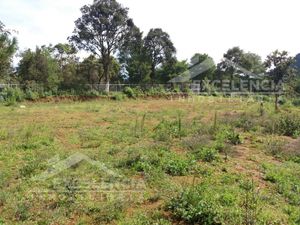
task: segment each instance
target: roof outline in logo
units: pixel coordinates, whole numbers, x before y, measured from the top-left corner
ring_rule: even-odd
[[[63,160],[59,160],[59,156],[56,156],[48,161],[48,162],[53,163],[55,164],[53,165],[45,171],[38,175],[31,178],[35,181],[43,181],[49,179],[78,164],[84,161],[90,164],[91,165],[95,166],[104,172],[111,177],[119,178],[123,176],[116,173],[112,170],[110,169],[103,163],[93,160],[87,156],[81,153],[76,153]]]
[[[184,83],[188,82],[194,78],[206,72],[210,69],[214,67],[214,64],[212,63],[212,59],[208,58],[201,62],[199,62],[193,63],[189,68],[189,69],[172,79],[167,82],[170,83]],[[262,79],[263,78],[263,74],[256,74],[246,69],[238,64],[233,62],[233,61],[226,58],[222,60],[227,64],[231,66],[236,70],[242,71],[241,72],[240,76],[242,75],[252,77],[250,78],[256,77],[254,78]]]

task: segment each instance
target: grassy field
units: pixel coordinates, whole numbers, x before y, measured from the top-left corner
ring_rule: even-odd
[[[129,224],[260,224],[300,224],[300,141],[296,138],[300,135],[299,109],[287,103],[281,107],[281,112],[275,114],[272,102],[266,102],[261,106],[260,101],[250,98],[241,100],[215,97],[195,97],[190,99],[180,100],[136,100],[45,103],[25,103],[26,108],[0,106],[0,224]],[[104,182],[106,186],[102,191],[91,191],[91,184]],[[38,179],[40,175],[58,169],[58,173],[44,179]],[[85,160],[71,164],[67,160],[75,156]],[[79,191],[84,184],[87,191]],[[122,183],[121,188],[111,184]],[[112,170],[117,176],[108,173]],[[131,183],[139,185],[122,185]]]

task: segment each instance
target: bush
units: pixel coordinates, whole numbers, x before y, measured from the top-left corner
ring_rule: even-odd
[[[129,87],[125,87],[124,91],[122,92],[129,98],[135,98],[136,97],[133,89]]]
[[[232,144],[234,145],[238,145],[242,143],[242,141],[240,135],[233,130],[229,130],[228,132],[227,130],[226,136],[227,140]]]
[[[181,117],[177,117],[179,118],[175,121],[170,121],[162,120],[154,130],[155,132],[154,137],[156,140],[163,141],[168,141],[169,139],[176,138],[180,138],[186,135],[186,133],[184,129],[182,127],[182,121]]]
[[[32,89],[27,89],[29,90],[26,90],[25,95],[25,99],[28,100],[33,100],[31,101],[38,99],[39,98],[39,94],[38,93],[31,90]]]
[[[242,140],[239,133],[236,132],[233,128],[229,127],[221,127],[216,135],[216,141],[222,143],[222,142],[226,142],[235,145],[237,145],[242,143]]]
[[[295,114],[285,114],[281,116],[280,117],[275,125],[277,129],[276,129],[279,134],[280,134],[293,137],[294,136],[296,136],[300,131],[300,119],[299,115]]]
[[[96,97],[100,96],[100,93],[96,90],[92,89],[94,90],[90,90],[86,92],[85,96],[90,97]]]
[[[215,206],[214,207],[213,203],[204,198],[201,192],[196,189],[189,189],[184,191],[176,197],[171,199],[170,203],[168,204],[168,208],[173,214],[177,218],[189,224],[202,224],[213,225],[220,224],[218,221],[219,216]]]
[[[276,156],[280,155],[282,153],[283,149],[285,143],[280,139],[272,136],[273,137],[268,138],[266,141],[265,145],[264,145],[266,152],[272,154],[270,155]]]
[[[1,94],[1,95],[7,106],[13,105],[17,103],[15,102],[20,102],[24,100],[24,94],[22,90],[18,88],[5,88]]]
[[[120,93],[115,93],[112,97],[113,100],[120,101],[124,100],[126,97],[124,94]]]
[[[298,107],[299,105],[300,107],[300,99],[294,99],[292,102],[293,105]]]
[[[191,163],[186,160],[185,160],[174,154],[175,155],[170,155],[170,157],[166,157],[165,161],[163,163],[163,167],[165,172],[170,175],[175,176],[182,176],[187,175],[190,170],[191,166]]]
[[[204,147],[198,151],[197,156],[196,158],[206,162],[211,162],[217,159],[218,157],[218,153],[216,149],[214,148]]]

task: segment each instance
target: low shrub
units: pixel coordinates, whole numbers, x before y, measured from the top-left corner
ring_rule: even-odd
[[[266,152],[274,156],[278,156],[282,153],[283,149],[285,143],[279,138],[274,136],[270,136],[272,137],[267,138],[265,143],[264,146]]]
[[[222,224],[218,222],[219,218],[219,214],[216,208],[213,203],[204,198],[202,192],[196,189],[191,188],[186,190],[181,193],[176,197],[171,199],[171,200],[167,207],[177,219],[179,219],[189,224],[202,224],[213,225]]]
[[[215,148],[209,147],[204,147],[202,148],[198,151],[197,151],[195,155],[196,155],[196,159],[199,159],[206,162],[212,162],[218,158],[218,152]]]
[[[171,121],[163,120],[156,126],[154,130],[155,132],[153,137],[157,140],[160,141],[168,141],[169,139],[176,138],[180,138],[186,135],[185,131],[182,126],[182,121],[180,117],[175,121]]]
[[[117,101],[121,101],[125,99],[126,97],[124,94],[120,93],[115,93],[114,95],[113,93],[112,99]]]
[[[129,98],[135,98],[136,97],[135,94],[134,90],[130,87],[125,87],[124,91],[122,92]]]
[[[297,206],[300,206],[300,184],[299,173],[300,165],[296,163],[290,162],[286,162],[280,166],[276,165],[272,165],[268,164],[263,165],[263,166],[265,173],[265,180],[275,184],[276,186],[277,192],[287,198],[290,204]]]
[[[85,93],[85,96],[88,97],[97,97],[101,95],[99,92],[99,91],[92,89],[94,90],[90,90]]]
[[[292,99],[292,104],[297,107],[300,106],[300,99],[294,99],[293,101]]]
[[[193,163],[180,157],[175,154],[171,154],[165,158],[163,162],[163,168],[166,173],[173,176],[182,176],[187,175],[190,170]]]
[[[5,88],[1,93],[1,95],[5,102],[7,106],[10,106],[15,104],[24,100],[24,94],[22,90],[18,88]]]
[[[34,101],[35,100],[39,98],[39,94],[38,93],[31,90],[32,89],[27,89],[25,92],[25,99],[28,100]]]
[[[282,135],[291,136],[291,137],[296,136],[300,133],[300,116],[296,114],[282,114],[276,122],[275,120],[275,128],[277,132],[278,133]]]

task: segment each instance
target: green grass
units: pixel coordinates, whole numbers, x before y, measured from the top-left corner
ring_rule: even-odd
[[[299,184],[300,164],[285,155],[285,146],[279,140],[286,138],[280,135],[293,135],[287,132],[290,127],[297,131],[299,108],[291,106],[283,107],[279,114],[274,112],[272,102],[265,102],[264,113],[260,113],[260,102],[253,99],[249,101],[215,97],[198,97],[182,100],[149,100],[127,99],[117,96],[117,101],[102,100],[86,102],[34,103],[22,103],[26,108],[21,108],[17,105],[0,107],[0,224],[163,224],[251,224],[251,220],[258,224],[300,224]],[[98,162],[106,168],[83,161],[45,180],[40,181],[35,179],[46,171],[51,171],[57,163],[77,153],[84,155],[94,162]],[[100,193],[86,192],[82,193],[77,191],[81,186],[94,184],[104,184],[104,188],[117,191],[104,196]],[[37,190],[52,190],[51,194],[36,194]],[[141,190],[141,192],[119,192],[129,187],[133,190]],[[112,171],[121,177],[116,178],[105,171]],[[281,126],[281,132],[275,129],[272,125]],[[286,118],[277,124],[278,118]],[[145,186],[140,187],[142,181]]]

